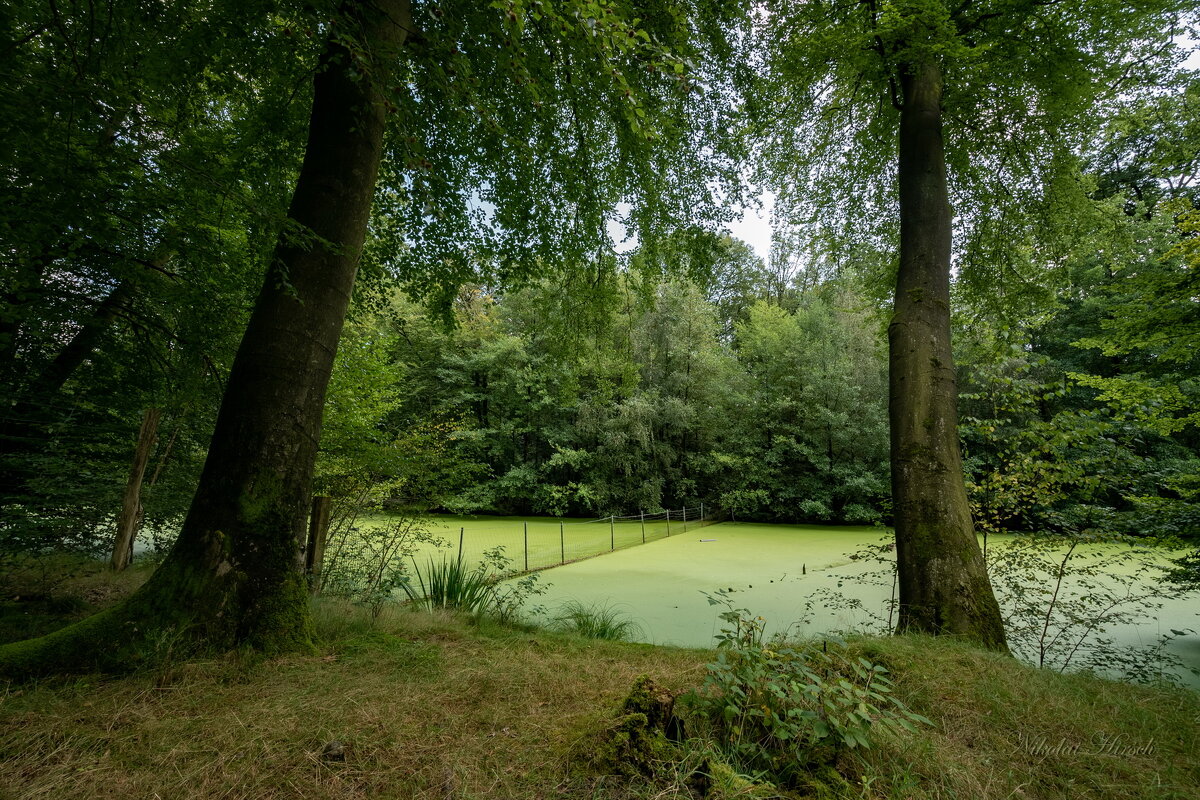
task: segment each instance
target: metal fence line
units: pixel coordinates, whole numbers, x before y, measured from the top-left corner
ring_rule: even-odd
[[[507,524],[460,525],[457,558],[469,561],[482,560],[484,552],[499,547],[505,548],[505,553],[520,572],[529,572],[565,564],[673,536],[721,521],[722,517],[715,516],[702,505],[695,507],[626,515],[611,515],[590,520],[570,521],[559,518],[546,518],[544,522],[537,520],[522,520],[519,526],[514,522]],[[608,531],[598,527],[596,523],[606,523]]]

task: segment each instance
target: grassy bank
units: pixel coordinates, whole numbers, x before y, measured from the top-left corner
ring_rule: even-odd
[[[698,686],[712,652],[593,640],[543,631],[511,629],[444,615],[390,610],[374,624],[354,608],[323,602],[314,609],[325,649],[318,655],[260,662],[238,658],[180,663],[120,679],[93,677],[60,679],[6,688],[0,708],[0,797],[279,798],[643,798],[690,797],[682,782],[627,780],[593,774],[581,766],[580,745],[605,726],[638,675],[646,674],[676,691]],[[891,669],[899,697],[936,724],[919,732],[882,735],[872,750],[847,752],[837,763],[848,782],[840,796],[878,798],[1193,798],[1200,789],[1199,699],[1190,691],[1140,688],[1084,676],[1061,676],[945,640],[899,637],[856,641],[856,650]]]

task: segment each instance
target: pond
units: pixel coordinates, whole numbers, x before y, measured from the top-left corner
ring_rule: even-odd
[[[549,619],[565,601],[614,607],[637,622],[639,642],[710,648],[723,623],[718,616],[725,607],[709,603],[710,595],[764,618],[769,632],[785,631],[802,637],[851,630],[886,631],[893,594],[894,556],[887,546],[892,533],[884,528],[722,523],[543,571],[541,579],[550,589],[532,602],[546,606]],[[1134,551],[1124,545],[1088,544],[1074,552],[1058,594],[1058,603],[1075,602],[1077,611],[1080,597],[1106,598],[1090,606],[1093,614],[1118,612],[1138,617],[1106,621],[1089,632],[1112,641],[1103,651],[1111,654],[1155,647],[1164,634],[1198,628],[1196,594],[1149,600],[1142,595],[1156,584],[1148,576],[1133,580],[1138,571],[1133,563],[1103,564],[1106,559],[1120,558],[1162,563],[1166,554]],[[1054,667],[1070,656],[1069,667],[1087,664],[1087,647],[1072,648],[1087,626],[1060,625],[1062,614],[1055,613],[1047,626],[1041,615],[1013,613],[1024,600],[1041,609],[1055,587],[1055,573],[1063,548],[1044,552],[1040,571],[1025,552],[1023,562],[1003,561],[1004,548],[1014,546],[1015,537],[992,537],[989,547],[993,561],[1010,564],[1009,577],[996,587],[1009,618],[1010,636],[1028,660],[1038,661],[1040,644],[1049,645],[1046,663]],[[1200,668],[1200,636],[1190,632],[1173,638],[1165,648],[1189,666]],[[1184,682],[1200,689],[1200,679],[1186,670],[1174,670]]]

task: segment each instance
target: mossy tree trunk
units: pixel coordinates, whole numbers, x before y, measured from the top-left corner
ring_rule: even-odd
[[[899,585],[899,630],[960,635],[997,650],[1007,650],[1002,621],[975,535],[964,484],[957,427],[957,392],[950,337],[950,305],[951,211],[948,197],[941,114],[942,77],[935,63],[915,64],[902,73],[903,100],[899,146],[899,183],[901,234],[900,259],[893,317],[889,328],[891,461]]]
[[[126,668],[168,647],[217,650],[245,646],[271,653],[312,647],[303,557],[305,524],[326,388],[357,270],[381,156],[385,117],[382,62],[402,45],[411,26],[408,0],[346,1],[317,72],[306,152],[285,225],[233,365],[200,482],[175,547],[149,581],[123,604],[44,638],[0,648],[0,674],[15,676],[62,670]],[[354,54],[344,45],[347,36],[357,40]],[[374,54],[373,63],[360,62],[363,52]]]

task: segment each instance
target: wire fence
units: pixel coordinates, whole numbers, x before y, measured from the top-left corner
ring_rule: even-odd
[[[720,521],[711,511],[702,505],[660,512],[619,516],[615,515],[588,520],[533,518],[491,523],[472,520],[457,524],[455,520],[434,519],[431,529],[449,542],[451,554],[471,563],[483,560],[486,552],[501,546],[514,571],[527,572],[563,564],[681,534]],[[433,556],[435,551],[431,547],[417,557]]]

